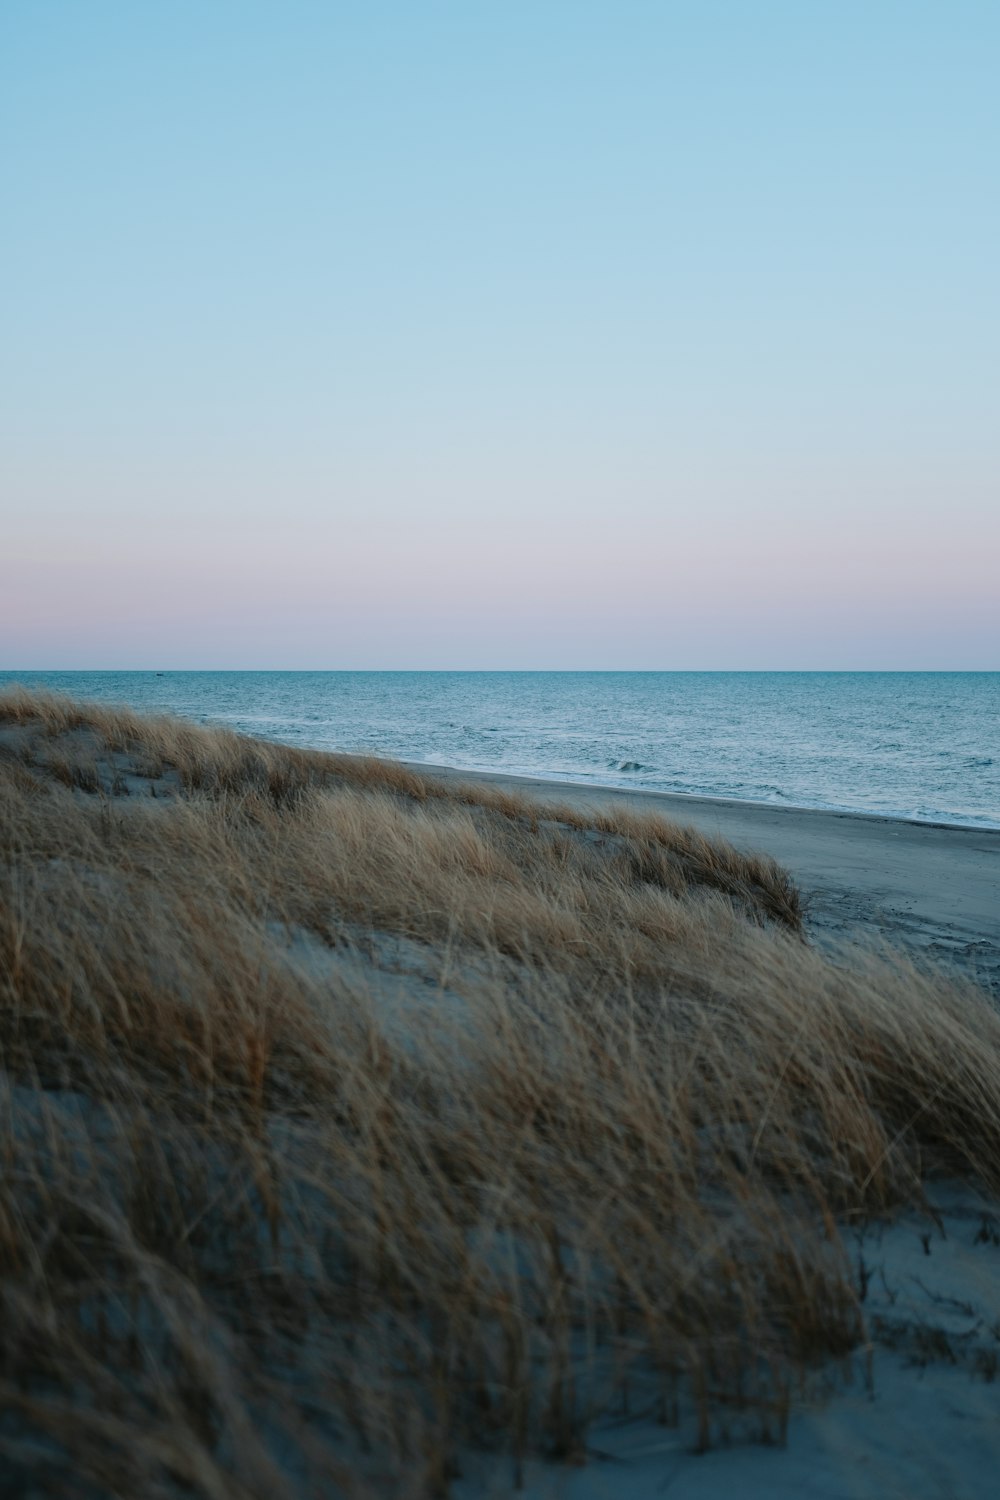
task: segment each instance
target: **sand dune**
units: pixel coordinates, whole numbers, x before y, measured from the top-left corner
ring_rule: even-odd
[[[799,841],[801,894],[751,809],[732,811],[731,842],[663,816],[664,806],[596,800],[566,787],[517,787],[284,748],[185,723],[11,694],[0,701],[0,1278],[4,1335],[0,1374],[0,1492],[15,1495],[270,1497],[528,1493],[674,1495],[981,1496],[1000,1455],[996,1376],[1000,1326],[1000,1011],[954,964],[947,973],[840,939],[824,906],[858,864],[857,912],[889,911],[897,936],[932,894],[874,824],[863,856],[849,853],[851,822],[789,814],[780,826]],[[990,838],[939,838],[945,926],[956,931],[955,870],[989,881]],[[894,829],[914,852],[936,831]]]
[[[426,768],[418,769],[449,784],[470,780],[543,801],[564,801],[584,812],[603,809],[657,814],[738,846],[768,852],[788,870],[803,893],[807,928],[817,936],[879,937],[962,970],[1000,995],[1000,831],[823,811],[583,786],[574,783]]]

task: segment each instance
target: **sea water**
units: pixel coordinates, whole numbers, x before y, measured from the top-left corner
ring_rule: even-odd
[[[990,827],[1000,827],[1000,673],[600,672],[22,672],[0,672],[0,687],[15,682],[147,710],[162,710],[295,745],[366,753],[468,769],[516,773],[585,783]]]

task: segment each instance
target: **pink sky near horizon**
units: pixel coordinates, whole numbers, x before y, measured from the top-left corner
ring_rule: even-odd
[[[0,631],[6,667],[335,667],[820,668],[994,668],[996,585],[990,550],[940,540],[937,548],[856,532],[802,539],[744,535],[728,548],[709,538],[618,534],[612,546],[595,531],[534,550],[531,534],[491,538],[486,527],[477,552],[439,532],[432,557],[415,557],[405,538],[356,540],[348,552],[256,538],[228,548],[223,568],[214,549],[192,554],[149,538],[139,546],[79,548],[75,555],[39,557],[37,568],[0,566]]]
[[[151,433],[148,455],[133,440],[106,443],[90,474],[73,474],[40,446],[22,459],[18,483],[28,502],[8,515],[0,564],[0,666],[5,668],[122,667],[756,668],[996,668],[996,560],[1000,555],[1000,521],[983,456],[924,435],[922,453],[888,453],[854,442],[820,462],[800,443],[782,452],[745,439],[718,452],[696,435],[667,443],[618,421],[621,463],[607,434],[584,456],[582,438],[505,454],[494,437],[490,465],[439,431],[414,434],[389,454],[316,449],[312,470],[210,455],[199,473],[192,446],[175,454]],[[946,503],[950,486],[960,491],[961,505]]]

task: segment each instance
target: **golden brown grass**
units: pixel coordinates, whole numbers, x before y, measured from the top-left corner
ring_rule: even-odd
[[[691,1439],[706,1444],[742,1411],[763,1435],[780,1436],[801,1373],[863,1347],[868,1335],[837,1225],[919,1199],[925,1175],[940,1167],[1000,1189],[1000,1018],[986,996],[888,956],[820,955],[803,938],[796,890],[778,866],[660,821],[531,806],[483,787],[451,788],[390,764],[295,751],[181,723],[19,693],[0,698],[0,1297],[0,1491],[162,1496],[444,1493],[464,1454],[495,1451],[514,1479],[526,1454],[584,1459],[590,1423],[613,1409],[696,1423]]]

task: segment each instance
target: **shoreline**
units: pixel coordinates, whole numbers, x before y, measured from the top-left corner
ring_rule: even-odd
[[[731,801],[951,827],[1000,830],[1000,768],[991,733],[1000,672],[684,673],[581,673],[302,671],[22,669],[0,669],[0,691],[18,686],[188,718],[294,747],[427,763],[480,775],[504,775],[705,800]],[[718,711],[726,710],[710,775],[685,762],[685,747],[715,733]],[[681,743],[649,736],[660,708],[681,710],[688,729]],[[680,683],[701,677],[746,680],[736,696],[720,689]],[[576,736],[589,714],[586,704],[602,709],[582,745]],[[816,694],[816,682],[826,676],[848,685]],[[601,682],[620,678],[629,688],[604,689]],[[642,684],[664,678],[666,695]]]
[[[913,955],[954,967],[1000,996],[1000,829],[896,819],[880,815],[782,806],[647,790],[635,790],[495,772],[473,772],[416,762],[405,762],[414,772],[451,783],[482,782],[544,802],[559,802],[590,809],[625,803],[632,811],[653,812],[744,848],[770,854],[788,869],[804,894],[809,930],[818,939],[848,934],[896,943]]]
[[[676,800],[680,803],[717,804],[737,809],[751,808],[780,813],[814,813],[832,817],[911,825],[915,827],[1000,834],[1000,823],[950,821],[943,817],[921,818],[897,813],[787,802],[766,802],[751,798],[739,798],[700,792],[682,792],[650,787],[576,779],[555,773],[539,774],[521,771],[461,767],[439,762],[403,759],[399,762],[415,771],[440,772],[476,780],[508,780],[519,783],[564,787],[585,791]],[[314,745],[307,747],[324,753],[349,754],[363,759],[368,752],[332,750],[325,746]],[[394,759],[376,752],[370,752],[373,759]],[[279,740],[273,742],[291,745],[296,742]]]

